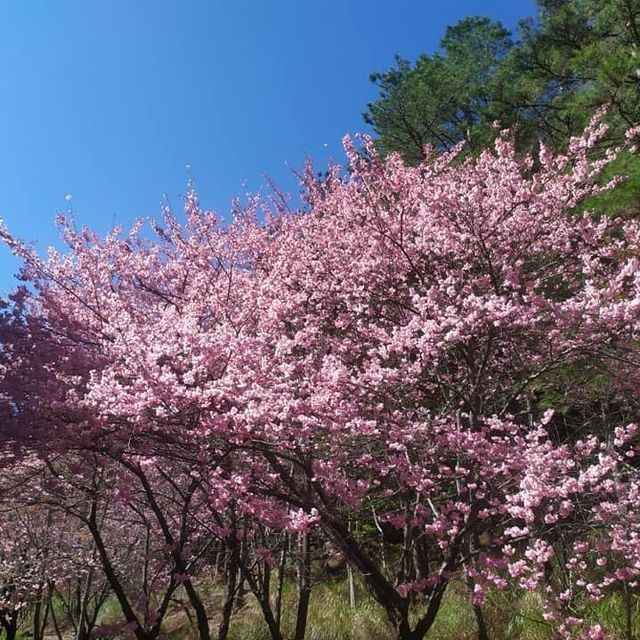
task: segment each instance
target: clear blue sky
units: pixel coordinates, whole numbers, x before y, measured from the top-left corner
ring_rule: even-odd
[[[56,241],[55,212],[66,209],[65,194],[71,194],[77,223],[105,231],[115,224],[129,226],[137,216],[157,216],[163,192],[178,206],[189,172],[197,184],[203,206],[225,213],[233,196],[260,189],[265,172],[286,190],[297,191],[289,168],[299,168],[309,154],[321,169],[329,157],[342,159],[340,141],[345,132],[367,131],[361,113],[377,93],[368,80],[371,71],[388,69],[396,52],[411,60],[436,48],[446,26],[467,15],[489,15],[514,28],[519,18],[536,13],[533,0],[141,0],[0,0],[0,216],[17,236],[36,242],[41,252]],[[3,246],[0,250],[0,294],[13,287],[17,263]]]

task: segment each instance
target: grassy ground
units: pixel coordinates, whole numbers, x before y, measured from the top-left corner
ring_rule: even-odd
[[[391,640],[392,636],[383,611],[366,593],[360,585],[356,590],[356,606],[350,607],[347,584],[343,581],[316,583],[312,590],[306,640]],[[491,640],[548,640],[551,628],[542,621],[540,602],[535,595],[524,593],[496,592],[491,594],[483,610]],[[477,634],[474,613],[466,598],[464,586],[453,581],[447,592],[435,623],[426,640],[476,640]],[[228,640],[271,640],[256,601],[248,594],[244,606],[234,615]],[[604,626],[613,640],[625,640],[626,604],[621,596],[614,595],[593,606],[589,613],[590,617]],[[165,637],[171,640],[190,640],[197,637],[194,627],[185,613],[176,612],[166,617],[164,627]],[[283,630],[285,638],[293,637],[297,599],[295,587],[292,583],[286,585],[283,602]],[[115,622],[121,617],[116,600],[110,600],[100,618],[105,623]],[[633,612],[633,636],[640,639],[640,618],[639,603],[636,599]],[[16,640],[30,640],[29,628],[22,628]],[[213,602],[221,601],[221,595],[213,588],[208,599]],[[212,625],[213,636],[218,623],[214,618]],[[0,640],[4,640],[4,634],[0,632]]]
[[[391,640],[392,636],[381,608],[359,588],[355,607],[349,607],[347,584],[336,582],[315,585],[312,593],[307,634],[308,640]],[[483,609],[491,640],[547,640],[552,628],[542,620],[540,601],[534,594],[494,592]],[[477,636],[475,617],[461,586],[453,582],[447,593],[435,623],[427,636],[428,640],[475,640]],[[612,639],[621,640],[625,639],[625,607],[622,597],[611,596],[591,609],[590,617],[604,626],[611,634]],[[237,614],[231,628],[230,640],[269,640],[269,633],[261,618],[257,605],[248,602],[247,606]],[[291,637],[295,622],[295,592],[290,586],[285,601],[283,628],[286,637]],[[640,637],[640,614],[636,605],[634,616],[634,637]]]

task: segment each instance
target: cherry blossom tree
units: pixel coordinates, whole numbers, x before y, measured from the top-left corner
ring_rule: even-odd
[[[364,159],[348,143],[350,174],[345,180],[336,168],[323,183],[308,179],[310,214],[280,221],[280,234],[255,260],[256,271],[265,273],[260,292],[262,347],[251,366],[261,372],[245,401],[245,415],[263,441],[262,451],[277,478],[270,491],[297,506],[300,526],[320,526],[359,570],[372,593],[384,607],[399,638],[421,638],[432,625],[450,576],[481,558],[485,564],[501,561],[501,545],[509,532],[530,535],[508,507],[513,491],[526,493],[524,461],[540,447],[536,426],[546,421],[532,406],[531,387],[544,385],[562,368],[581,370],[616,363],[619,375],[637,381],[638,222],[568,213],[580,201],[594,192],[594,177],[612,156],[592,161],[588,150],[606,131],[596,120],[581,138],[572,141],[567,155],[554,156],[542,148],[537,170],[533,158],[517,158],[506,134],[478,158],[456,164],[454,152],[409,169],[394,155],[382,161],[368,143]],[[402,560],[391,576],[383,575],[376,560],[350,534],[346,522],[360,517],[373,502],[380,518],[394,524],[403,534]],[[414,629],[409,626],[413,592],[425,605]],[[555,456],[572,455],[553,442]]]
[[[463,572],[474,604],[480,639],[487,636],[481,608],[487,589],[519,585],[539,591],[549,602],[548,616],[562,638],[580,631],[596,639],[601,631],[584,625],[561,575],[569,571],[572,586],[596,597],[619,584],[635,589],[636,526],[631,505],[637,494],[636,449],[629,445],[637,412],[640,226],[636,220],[610,219],[602,212],[578,214],[574,207],[598,190],[595,179],[617,151],[595,159],[590,151],[607,132],[599,117],[558,156],[543,147],[536,158],[517,156],[508,132],[502,132],[493,148],[462,162],[453,151],[408,168],[397,155],[381,159],[365,137],[363,154],[347,139],[348,173],[335,166],[319,181],[310,166],[303,177],[308,206],[290,213],[281,200],[252,199],[227,223],[200,207],[194,189],[187,194],[183,219],[165,209],[163,222],[100,236],[59,219],[70,252],[42,259],[4,230],[3,239],[24,261],[24,286],[7,306],[1,324],[0,397],[7,456],[32,452],[47,466],[55,489],[83,499],[67,506],[87,527],[130,630],[140,640],[156,638],[173,592],[184,590],[202,639],[208,640],[210,614],[194,579],[212,545],[230,552],[229,595],[218,637],[225,637],[237,578],[255,592],[274,639],[281,632],[265,580],[274,550],[255,546],[255,563],[238,551],[249,529],[297,536],[300,586],[295,640],[303,640],[311,587],[310,546],[313,535],[328,538],[354,568],[385,611],[398,640],[421,640],[432,626],[451,578]],[[101,526],[118,521],[149,537],[163,585],[154,610],[134,601],[114,563]],[[603,420],[590,419],[586,435],[562,417],[567,405],[585,415],[603,407]],[[382,532],[384,555],[352,533],[356,521]],[[590,578],[580,585],[576,574],[589,569]],[[572,622],[562,621],[564,602]],[[559,559],[557,548],[572,550]]]

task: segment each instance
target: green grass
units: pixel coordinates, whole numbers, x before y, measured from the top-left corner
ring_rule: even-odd
[[[346,582],[329,582],[314,585],[311,598],[306,640],[393,640],[383,609],[373,601],[359,584],[355,607],[350,607]],[[517,591],[491,592],[482,609],[491,640],[548,640],[553,628],[543,620],[541,598],[535,594]],[[435,623],[427,636],[427,640],[477,640],[477,631],[474,611],[467,599],[464,585],[453,581],[446,593]],[[246,606],[234,616],[228,640],[271,640],[256,602],[248,596]],[[603,625],[615,640],[625,640],[625,606],[621,596],[614,594],[588,610],[588,618]],[[283,604],[283,636],[290,639],[294,632],[297,599],[294,584],[287,584]],[[637,602],[634,611],[634,637],[640,637],[640,613]]]
[[[591,607],[589,611],[589,616],[594,622],[598,622],[613,633],[616,638],[626,638],[626,604],[625,599],[622,594],[617,593],[606,598]],[[640,638],[640,601],[636,598],[632,606],[632,632],[634,638]]]
[[[369,596],[361,583],[356,582],[356,604],[352,608],[349,603],[348,587],[346,581],[315,582],[311,595],[306,640],[392,640],[392,634],[383,609]],[[542,618],[541,598],[535,594],[512,590],[491,592],[482,610],[491,640],[548,640],[552,629]],[[466,589],[461,581],[452,581],[446,593],[434,625],[427,636],[427,640],[476,640],[477,632],[474,611],[468,601]],[[232,617],[229,640],[271,640],[257,601],[247,593],[244,606]],[[622,594],[614,594],[587,609],[588,618],[603,625],[613,640],[624,640],[626,636],[626,605]],[[190,640],[197,637],[197,631],[184,611],[178,608],[170,612],[163,624],[164,637],[170,640]],[[293,637],[296,619],[297,595],[295,583],[291,581],[285,584],[283,596],[283,612],[282,629],[285,640]],[[212,585],[206,590],[203,585],[210,614],[212,635],[216,635],[219,614],[222,607],[223,593],[218,586]],[[122,618],[118,602],[112,596],[100,614],[101,623],[116,623]],[[640,599],[634,598],[633,631],[634,637],[640,638]],[[30,640],[27,620],[16,640]],[[6,640],[3,631],[0,640]],[[67,635],[68,629],[64,629],[62,634]]]
[[[310,602],[306,640],[389,640],[391,635],[383,610],[358,587],[355,607],[350,607],[347,586],[345,582],[327,582],[314,585]],[[247,605],[232,622],[228,640],[269,640],[270,636],[257,605],[252,603]],[[293,636],[295,625],[297,597],[294,584],[287,584],[283,596],[283,614],[282,627],[285,638]]]
[[[451,585],[444,598],[437,616],[436,620],[427,637],[430,639],[445,640],[474,640],[477,636],[474,613],[466,598],[459,594],[455,588],[456,585]]]
[[[22,633],[19,629],[16,635],[16,640],[31,640],[31,636],[27,634]],[[0,630],[0,640],[5,640],[6,636],[6,634],[4,630]]]

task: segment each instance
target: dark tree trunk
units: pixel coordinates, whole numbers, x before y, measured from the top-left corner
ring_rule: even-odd
[[[486,624],[482,608],[480,605],[474,605],[473,607],[476,620],[478,635],[478,640],[489,640],[488,630]]]
[[[2,616],[2,627],[5,632],[5,640],[15,640],[17,632],[17,615],[13,613],[7,617]]]
[[[88,631],[86,622],[87,616],[87,610],[92,579],[93,575],[91,568],[87,574],[85,582],[81,590],[80,589],[80,581],[78,581],[78,613],[77,611],[78,619],[76,640],[88,640]]]
[[[42,585],[39,584],[36,595],[35,604],[33,608],[32,640],[41,640],[42,624],[42,598],[43,590]]]
[[[246,590],[245,585],[245,576],[244,572],[241,572],[234,606],[235,611],[239,611],[244,606]],[[248,552],[247,537],[248,530],[246,520],[243,525],[243,535],[240,550],[240,556],[239,563],[242,567],[247,565]]]
[[[58,640],[63,640],[62,634],[55,614],[55,608],[51,606],[51,616],[54,629]],[[48,581],[48,597],[51,602],[53,595],[53,583]]]
[[[198,630],[200,640],[210,640],[210,635],[208,617],[205,608],[199,595],[193,586],[192,580],[186,580],[183,585],[191,603],[195,610]]]
[[[299,547],[298,551],[299,557],[298,577],[299,595],[294,640],[304,640],[306,630],[311,589],[311,557],[309,535],[306,531],[299,533]]]
[[[132,629],[135,636],[136,640],[156,640],[159,630],[159,625],[156,631],[149,632],[144,629],[137,617],[127,596],[124,588],[112,564],[98,526],[96,501],[92,501],[90,513],[87,523],[97,549],[105,576],[111,587],[118,601],[125,619]]]
[[[165,540],[169,546],[176,570],[187,577],[183,582],[183,586],[196,615],[197,624],[200,640],[210,640],[209,624],[206,610],[198,593],[190,579],[185,563],[181,556],[185,541],[187,516],[191,499],[197,487],[197,483],[193,481],[183,496],[184,503],[181,514],[181,528],[179,541],[175,539],[165,516],[157,501],[156,496],[147,477],[139,465],[125,464],[140,480],[149,504],[163,533]]]
[[[447,579],[442,576],[452,574],[458,567],[455,561],[458,557],[460,541],[453,545],[451,552],[451,560],[442,567],[439,576],[439,583],[430,591],[427,608],[413,630],[409,621],[409,599],[400,595],[394,586],[381,571],[375,558],[363,548],[353,536],[339,514],[334,513],[329,506],[330,501],[324,492],[321,485],[313,481],[313,469],[309,463],[302,464],[306,475],[304,484],[298,483],[290,470],[283,464],[272,451],[264,455],[296,499],[291,501],[307,511],[314,507],[320,512],[319,525],[335,546],[359,572],[372,597],[383,607],[397,640],[422,640],[434,623],[447,585]],[[295,635],[295,640],[299,640],[299,636]]]
[[[289,538],[289,534],[285,533],[284,535],[282,551],[278,571],[278,580],[275,609],[275,621],[279,629],[281,624],[282,604],[282,600],[285,574],[285,570],[288,552]]]
[[[476,619],[477,633],[478,640],[489,640],[489,636],[483,611],[481,604],[473,604],[473,608],[475,619]],[[465,565],[465,577],[466,585],[470,596],[472,599],[475,589],[476,583]],[[470,553],[473,554],[473,549],[470,547]]]
[[[226,640],[228,634],[233,607],[235,598],[240,556],[239,546],[233,530],[227,539],[227,547],[230,551],[230,556],[227,564],[226,571],[227,594],[223,608],[221,619],[218,630],[218,640]]]
[[[239,564],[242,573],[255,597],[259,602],[264,619],[268,627],[272,640],[283,640],[279,622],[276,621],[271,607],[270,596],[269,581],[266,577],[262,586],[258,583],[248,567],[241,560]]]

